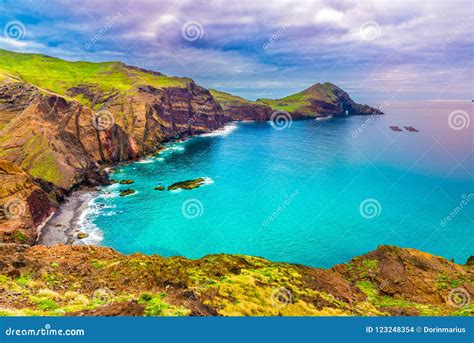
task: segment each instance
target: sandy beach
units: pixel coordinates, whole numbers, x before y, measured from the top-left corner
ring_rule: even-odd
[[[95,196],[95,192],[90,190],[78,190],[69,197],[67,198],[65,203],[61,205],[54,215],[45,223],[40,232],[37,244],[42,244],[47,246],[51,246],[57,244],[86,244],[86,243],[77,238],[78,233],[85,232],[80,226],[80,216],[87,208],[89,203]]]

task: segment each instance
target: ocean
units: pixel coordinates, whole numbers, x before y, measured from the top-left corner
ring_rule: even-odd
[[[139,252],[167,256],[179,255],[191,258],[220,253],[253,255],[276,261],[296,263],[317,267],[329,267],[370,251],[383,244],[414,248],[464,263],[474,252],[473,226],[474,206],[473,104],[469,102],[431,102],[387,103],[382,105],[385,116],[352,116],[319,120],[290,121],[280,128],[265,122],[233,123],[216,132],[192,138],[184,142],[168,144],[167,150],[137,162],[118,166],[110,172],[114,180],[133,179],[132,185],[114,184],[103,188],[91,202],[81,218],[81,230],[91,234],[85,242],[112,247],[123,253]],[[154,187],[200,177],[205,178],[205,185],[193,190],[159,191]],[[133,188],[137,193],[124,197],[118,196],[120,189]],[[412,126],[420,132],[406,131],[405,126]],[[389,126],[400,126],[401,132],[391,130]]]

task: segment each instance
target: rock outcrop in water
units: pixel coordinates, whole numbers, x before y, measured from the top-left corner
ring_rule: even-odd
[[[472,266],[456,264],[445,259],[411,249],[383,246],[372,252],[330,269],[321,269],[283,263],[274,263],[261,258],[239,255],[209,255],[197,260],[191,260],[181,257],[164,258],[157,255],[148,256],[138,253],[126,256],[106,247],[57,245],[52,247],[8,244],[0,244],[0,315],[160,315],[249,316],[260,315],[283,316],[396,315],[472,315],[472,305],[466,300],[474,291],[474,270]]]
[[[205,179],[203,178],[196,178],[198,179],[182,181],[171,184],[167,189],[170,190],[182,189],[189,190],[200,187],[201,186],[205,183]]]

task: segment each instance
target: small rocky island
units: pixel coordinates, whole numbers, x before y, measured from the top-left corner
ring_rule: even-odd
[[[205,183],[205,179],[201,177],[193,180],[190,180],[182,181],[174,183],[167,188],[168,190],[172,190],[181,189],[189,190],[200,187],[201,186]]]

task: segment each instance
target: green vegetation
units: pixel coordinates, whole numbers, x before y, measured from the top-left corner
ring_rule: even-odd
[[[164,301],[166,297],[166,293],[161,293],[153,295],[150,293],[144,293],[139,296],[138,302],[145,305],[145,316],[184,316],[189,315],[191,311],[183,307],[179,306],[174,306]]]
[[[398,299],[384,295],[379,295],[379,294],[374,284],[368,281],[361,281],[356,283],[357,287],[367,296],[367,300],[371,303],[377,308],[382,310],[387,307],[406,308],[410,308],[415,311],[421,315],[427,316],[431,316],[442,315],[443,311],[442,309],[436,306],[430,305],[420,304],[413,302],[408,301],[402,298]]]
[[[44,90],[67,96],[69,88],[86,85],[99,88],[102,92],[111,92],[126,93],[141,85],[150,85],[157,88],[168,87],[185,87],[192,79],[172,77],[129,67],[120,62],[104,62],[100,63],[86,62],[71,62],[39,54],[17,53],[0,49],[0,79],[4,79],[8,76],[13,79],[28,82]],[[79,95],[75,99],[86,105],[90,105],[90,101]]]
[[[248,100],[238,96],[233,95],[229,93],[224,92],[212,89],[209,90],[211,94],[221,105],[226,106],[233,106],[252,105],[259,104],[255,102]]]
[[[265,104],[271,107],[275,110],[292,112],[296,112],[308,115],[317,115],[311,108],[311,101],[318,100],[328,102],[332,102],[337,99],[334,93],[335,86],[330,83],[321,84],[319,83],[307,89],[280,99],[257,99],[257,103]]]
[[[0,278],[0,292],[6,296],[0,298],[0,315],[64,315],[74,311],[87,315],[89,310],[100,309],[100,313],[116,313],[117,309],[132,310],[148,316],[222,315],[275,316],[330,316],[361,315],[365,316],[408,315],[446,315],[467,316],[472,314],[472,304],[457,309],[445,300],[452,286],[461,286],[470,281],[470,275],[448,261],[438,276],[430,271],[440,271],[438,259],[411,251],[388,248],[382,250],[383,255],[367,255],[352,259],[350,264],[340,265],[331,270],[318,269],[283,263],[274,263],[261,258],[242,255],[210,255],[198,260],[191,260],[181,257],[164,258],[157,255],[148,256],[138,253],[126,256],[116,253],[112,249],[88,246],[78,247],[55,246],[50,248],[33,247],[37,259],[20,268],[22,275],[15,278],[7,274]],[[390,258],[403,260],[406,268],[402,277],[414,269],[413,274],[407,276],[411,282],[401,281],[403,287],[392,292],[392,287],[385,287],[386,278],[379,273],[392,265]],[[448,288],[433,292],[437,283],[448,284]],[[420,269],[418,264],[425,268],[434,260],[436,269]]]
[[[105,263],[101,261],[93,260],[92,262],[92,266],[96,269],[100,269],[104,267],[106,265]]]
[[[28,239],[26,234],[23,232],[19,230],[18,230],[14,232],[15,240],[19,242],[20,243],[25,243],[27,240]]]

